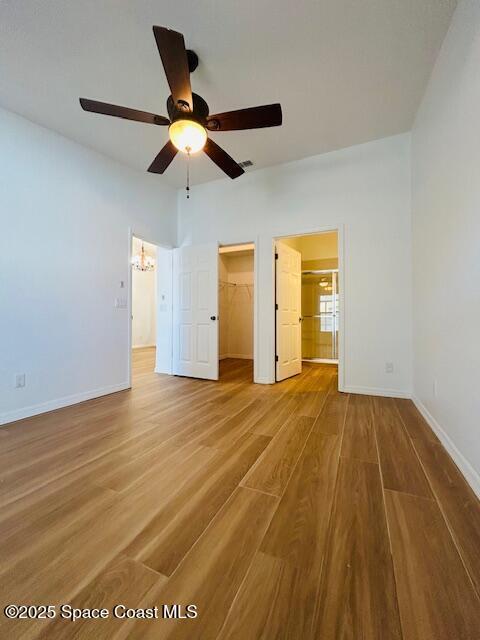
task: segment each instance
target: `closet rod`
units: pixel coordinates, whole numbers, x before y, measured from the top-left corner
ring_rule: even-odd
[[[252,284],[244,283],[233,283],[220,280],[219,283],[220,284],[225,286],[242,287],[251,287],[253,286],[253,282]]]

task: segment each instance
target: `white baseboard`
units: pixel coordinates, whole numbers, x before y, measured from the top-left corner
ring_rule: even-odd
[[[173,375],[173,372],[171,368],[165,369],[155,367],[154,372],[155,373],[160,374]]]
[[[412,399],[415,405],[433,431],[438,437],[444,447],[457,466],[467,482],[480,500],[480,476],[459,450],[447,434],[418,398],[414,397]]]
[[[253,355],[238,354],[230,353],[226,356],[223,357],[235,359],[240,359],[253,360]]]
[[[153,344],[148,344],[132,345],[132,350],[156,347],[156,343],[151,343]]]
[[[411,392],[392,389],[387,389],[370,387],[356,386],[346,386],[341,389],[342,392],[356,394],[368,395],[385,397],[406,398],[408,399],[412,397]]]
[[[121,384],[109,386],[61,398],[11,411],[0,414],[0,426],[13,422],[76,404],[110,394],[129,389],[131,385],[127,382]]]

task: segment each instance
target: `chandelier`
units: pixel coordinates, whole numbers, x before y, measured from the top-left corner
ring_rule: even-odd
[[[144,245],[142,241],[141,251],[140,255],[134,256],[132,260],[132,265],[135,270],[142,271],[153,271],[155,267],[155,260],[151,257],[145,254]]]

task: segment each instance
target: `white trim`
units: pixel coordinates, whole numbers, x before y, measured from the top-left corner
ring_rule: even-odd
[[[417,397],[413,396],[412,400],[420,413],[437,436],[448,453],[464,477],[466,481],[480,500],[480,476],[459,450],[444,430]]]
[[[353,386],[349,385],[351,386],[346,386],[342,389],[338,389],[346,393],[367,395],[376,396],[387,397],[402,398],[411,399],[411,392],[407,391],[403,391],[394,389],[387,389],[371,387],[357,386]]]
[[[242,354],[232,354],[228,353],[230,354],[224,354],[219,357],[219,360],[228,359],[226,358],[238,359],[253,360],[253,354],[248,355]]]
[[[275,382],[265,377],[260,377],[255,380],[256,385],[257,384],[264,384],[268,385],[275,384]]]
[[[326,225],[322,227],[306,230],[302,232],[285,233],[277,235],[272,238],[272,259],[273,285],[272,289],[273,299],[273,309],[275,301],[275,247],[276,241],[285,238],[299,237],[311,235],[317,235],[330,232],[337,232],[338,262],[339,304],[340,321],[338,335],[338,390],[342,392],[349,392],[345,386],[346,373],[345,372],[345,346],[346,342],[345,329],[346,304],[345,285],[345,223],[339,223],[332,225]],[[272,382],[276,382],[275,365],[275,343],[272,352],[273,356],[272,361]],[[371,391],[352,391],[352,393],[362,393],[369,394]],[[372,395],[385,395],[382,393],[372,393]],[[412,397],[409,395],[402,395],[396,397]],[[277,321],[274,313],[274,323]]]
[[[150,344],[145,344],[133,345],[132,348],[133,350],[138,349],[149,348],[156,347],[156,343],[152,343]]]
[[[132,289],[133,284],[132,279],[132,259],[133,241],[134,233],[132,227],[128,227],[128,251],[127,256],[128,260],[127,297],[127,327],[128,335],[127,342],[128,340],[127,349],[127,374],[130,388],[132,385],[132,340],[133,336],[132,313],[132,300],[133,296]]]
[[[259,369],[260,321],[259,315],[260,303],[259,268],[259,257],[260,253],[259,249],[260,241],[260,236],[257,235],[253,242],[254,246],[254,275],[253,273],[254,281],[253,317],[253,382],[263,384],[262,379],[258,373]]]
[[[129,389],[130,385],[128,381],[126,382],[72,395],[38,404],[0,414],[0,425],[2,425],[45,413],[76,404],[121,391]]]
[[[344,391],[346,375],[345,372],[346,367],[345,364],[346,325],[345,320],[347,312],[346,305],[345,269],[345,225],[342,223],[337,225],[338,266],[339,305],[340,320],[338,330],[338,387],[339,391]]]

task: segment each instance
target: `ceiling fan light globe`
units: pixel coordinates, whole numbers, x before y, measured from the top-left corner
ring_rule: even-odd
[[[178,150],[184,153],[195,153],[203,149],[207,139],[207,133],[204,127],[194,120],[180,119],[173,122],[169,128],[169,136],[172,143]]]

